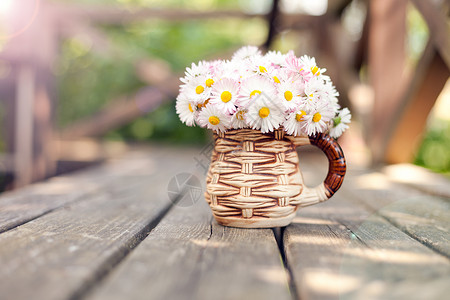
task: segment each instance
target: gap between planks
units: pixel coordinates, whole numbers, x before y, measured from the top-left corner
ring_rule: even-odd
[[[283,266],[287,275],[290,293],[291,293],[293,300],[295,300],[300,299],[297,287],[295,282],[294,273],[291,268],[288,262],[285,250],[284,240],[283,235],[284,237],[284,232],[286,229],[286,227],[277,227],[279,228],[274,228],[272,229],[274,234],[275,239],[277,243],[280,254],[283,264]]]
[[[288,274],[283,264],[274,233],[271,229],[244,229],[220,226],[212,217],[210,209],[204,199],[200,199],[193,207],[174,207],[143,242],[101,283],[93,289],[86,299],[107,299],[112,300],[125,298],[140,299],[150,296],[154,299],[271,299],[298,299],[289,289]]]
[[[90,286],[95,285],[99,277],[105,276],[139,244],[169,211],[172,207],[165,190],[169,177],[175,175],[174,172],[185,171],[191,166],[193,153],[186,153],[168,161],[173,153],[164,153],[166,159],[157,158],[157,163],[164,166],[158,174],[150,173],[146,165],[142,163],[139,171],[133,176],[120,178],[97,195],[92,197],[84,197],[83,201],[77,201],[15,228],[0,235],[0,242],[8,246],[0,250],[0,258],[4,263],[1,274],[2,280],[2,294],[15,299],[28,299],[32,295],[36,299],[80,298]],[[81,223],[86,221],[91,222],[98,227],[90,229]],[[79,235],[83,233],[90,234],[91,230],[94,235],[80,240]],[[96,240],[98,234],[103,238],[103,242]],[[68,254],[67,249],[71,253],[73,244],[75,254]],[[124,218],[127,211],[130,213],[130,217]],[[49,243],[46,239],[52,239],[52,247]],[[47,254],[41,253],[38,257],[34,253],[47,252]],[[147,203],[151,199],[155,204]],[[85,260],[93,255],[90,261]],[[59,273],[65,276],[54,276]],[[21,285],[28,286],[25,290]],[[39,276],[34,275],[38,270]]]
[[[82,286],[74,293],[67,299],[74,300],[79,300],[85,298],[85,296],[89,294],[93,287],[101,283],[115,267],[119,264],[142,242],[160,222],[167,214],[180,200],[186,191],[184,188],[180,193],[176,195],[172,203],[168,204],[156,217],[139,231],[135,236],[130,239],[129,244],[125,248],[126,250],[121,252],[117,252],[116,256],[112,256],[107,260],[99,267],[99,271],[95,275],[95,280],[87,282]]]

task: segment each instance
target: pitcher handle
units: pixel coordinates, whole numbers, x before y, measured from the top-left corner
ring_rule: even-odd
[[[301,207],[312,205],[329,199],[341,187],[346,171],[346,161],[342,150],[339,144],[330,136],[324,133],[320,133],[309,137],[293,137],[292,141],[296,147],[309,144],[316,146],[324,152],[328,159],[329,163],[328,173],[324,182],[313,188],[309,188],[305,186],[301,194],[293,201],[290,203],[299,205]]]

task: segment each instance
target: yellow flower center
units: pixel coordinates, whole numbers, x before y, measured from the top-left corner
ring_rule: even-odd
[[[297,122],[299,122],[303,121],[303,118],[305,114],[306,116],[306,112],[302,110],[301,109],[300,114],[296,114],[296,118]]]
[[[196,106],[199,108],[199,109],[206,106],[207,103],[208,105],[209,99],[208,99],[203,103],[201,103]]]
[[[293,95],[291,91],[285,91],[284,96],[287,101],[291,101],[293,99]]]
[[[218,125],[220,123],[220,119],[216,116],[210,116],[208,120],[210,124],[214,125]]]
[[[314,114],[313,118],[313,122],[318,122],[320,121],[322,116],[320,116],[322,115],[318,112]]]
[[[280,81],[277,76],[274,76],[273,78],[276,83],[280,83]]]
[[[197,86],[195,90],[197,94],[199,94],[203,93],[204,89],[204,87],[200,85],[198,86]]]
[[[205,83],[207,87],[211,87],[214,82],[214,80],[210,78],[208,79],[207,79]]]
[[[240,120],[244,120],[245,111],[243,110],[242,110],[236,113],[236,119]]]
[[[194,112],[193,111],[191,104],[189,102],[188,107],[190,112]]]
[[[262,74],[263,73],[267,72],[267,69],[263,66],[259,66],[259,70]]]
[[[314,95],[313,94],[312,92],[309,96],[311,98],[308,100],[312,100]]]
[[[261,91],[259,90],[253,90],[250,94],[250,98],[257,94],[261,94]]]
[[[265,118],[269,116],[270,112],[270,109],[267,107],[262,107],[259,111],[259,115],[261,118]]]
[[[221,100],[226,103],[230,101],[232,97],[232,95],[229,91],[225,91],[223,92],[222,92],[221,96]]]
[[[311,72],[315,75],[319,76],[320,74],[319,70],[317,66],[313,66],[315,67],[311,67]]]

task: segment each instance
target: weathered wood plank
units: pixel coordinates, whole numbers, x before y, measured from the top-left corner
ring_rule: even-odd
[[[57,208],[89,196],[95,193],[106,184],[123,176],[129,175],[146,166],[151,170],[154,163],[151,159],[142,156],[133,158],[133,154],[128,157],[124,157],[120,162],[112,162],[96,167],[66,175],[55,177],[46,181],[28,186],[19,190],[0,195],[0,233],[3,232],[34,219]],[[155,149],[155,155],[158,155]]]
[[[243,229],[224,227],[213,221],[210,210],[204,200],[200,199],[196,205],[187,208],[175,207],[119,267],[89,295],[88,299],[145,299],[149,298],[156,299],[290,299],[287,277],[273,233],[270,229]]]
[[[407,233],[428,247],[450,258],[450,240],[449,236],[450,226],[450,203],[448,198],[437,197],[420,191],[414,188],[395,183],[381,173],[373,172],[354,178],[349,179],[354,189],[347,191],[351,196],[365,204],[370,210],[387,219],[393,224]]]
[[[294,224],[286,229],[284,239],[288,263],[294,275],[294,279],[302,299],[383,299],[403,297],[414,298],[418,295],[427,295],[422,299],[440,299],[449,293],[450,265],[447,259],[429,249],[407,235],[376,214],[372,214],[366,210],[357,208],[354,203],[349,203],[338,195],[335,200],[337,205],[323,204],[307,209],[300,213]]]
[[[403,199],[381,209],[378,213],[389,220],[393,224],[424,244],[438,252],[450,258],[450,202],[432,198],[428,196],[418,196]]]
[[[167,192],[167,184],[172,177],[179,172],[189,170],[193,164],[193,152],[186,151],[182,153],[164,150],[162,155],[153,160],[153,167],[143,163],[140,168],[134,170],[131,174],[120,176],[120,180],[112,182],[106,188],[84,196],[81,200],[49,213],[32,221],[0,234],[0,289],[4,298],[9,299],[58,299],[77,298],[112,268],[133,248],[142,240],[158,219],[170,207]]]
[[[425,210],[424,194],[416,190],[403,190],[401,195],[396,189],[402,186],[391,182],[383,175],[369,176],[350,170],[340,191],[327,202],[300,210],[293,224],[285,229],[284,244],[288,265],[292,271],[294,280],[301,299],[382,299],[403,298],[438,299],[445,298],[450,291],[448,284],[450,277],[450,265],[448,259],[409,236],[410,232],[425,237],[423,242],[429,242],[428,238],[447,249],[448,245],[444,246],[440,239],[448,237],[448,227],[446,221],[448,210],[440,199],[433,199],[435,206],[429,209],[428,220],[428,226],[422,221],[412,225],[407,223],[416,214],[422,214]],[[391,204],[405,201],[408,205],[400,206],[402,214],[406,213],[411,215],[396,215],[396,206]],[[320,177],[311,172],[309,166],[305,164],[305,178]],[[418,203],[409,202],[407,196],[419,196],[423,196]],[[435,230],[432,225],[438,225],[446,227]],[[432,211],[438,207],[446,212]],[[388,222],[385,218],[396,218]],[[410,231],[406,234],[401,230]]]
[[[409,164],[398,164],[396,165],[390,165],[383,168],[382,173],[386,175],[391,181],[405,184],[412,188],[417,189],[430,194],[443,197],[450,198],[450,179],[421,167]]]

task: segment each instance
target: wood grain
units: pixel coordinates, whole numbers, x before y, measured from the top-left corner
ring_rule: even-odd
[[[166,189],[170,178],[179,172],[189,170],[193,163],[193,152],[185,151],[175,156],[173,151],[166,151],[154,161],[153,167],[145,164],[128,176],[121,176],[119,180],[92,194],[84,196],[81,200],[51,212],[39,218],[0,234],[0,289],[5,299],[57,299],[78,298],[110,270],[132,249],[143,239],[161,215],[170,207]]]
[[[418,241],[398,228],[405,224],[404,220],[395,226],[385,219],[384,212],[379,210],[388,203],[370,207],[367,203],[374,203],[392,192],[394,197],[396,187],[392,186],[378,195],[368,195],[371,183],[374,190],[381,187],[379,183],[359,175],[347,175],[346,183],[332,201],[300,210],[297,217],[285,231],[284,244],[288,264],[292,271],[301,299],[395,299],[399,298],[424,299],[444,299],[450,291],[448,284],[450,277],[450,265],[448,259]],[[358,186],[358,184],[367,183],[365,187]],[[432,230],[429,226],[423,230]]]
[[[150,298],[155,299],[290,299],[287,278],[272,230],[268,229],[241,229],[221,226],[212,218],[209,207],[203,200],[190,208],[175,207],[137,248],[123,262],[106,280],[95,289],[88,299],[146,299]]]
[[[34,219],[60,207],[93,195],[106,185],[125,176],[132,174],[140,169],[147,167],[149,172],[152,170],[156,172],[152,165],[153,161],[147,157],[137,157],[133,154],[129,154],[128,157],[123,157],[120,162],[110,162],[103,165],[66,175],[58,176],[43,182],[31,185],[15,191],[2,194],[0,198],[0,232],[3,232]],[[154,155],[158,155],[156,149]]]
[[[422,192],[418,189],[391,181],[388,177],[381,173],[373,172],[349,179],[354,188],[347,192],[353,198],[365,205],[369,210],[374,211],[402,230],[428,247],[450,258],[450,240],[449,236],[450,226],[450,198],[431,195],[426,192]]]
[[[385,166],[381,171],[391,181],[404,184],[413,189],[419,190],[425,193],[446,198],[450,198],[450,178],[444,176],[430,171],[422,167],[409,164],[398,164],[394,165]]]

